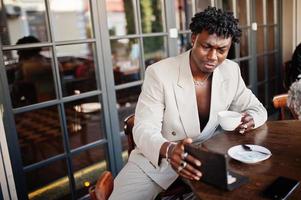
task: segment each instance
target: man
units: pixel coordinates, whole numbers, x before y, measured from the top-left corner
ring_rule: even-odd
[[[200,161],[184,152],[184,145],[193,141],[203,141],[213,136],[218,125],[217,117],[218,111],[231,110],[243,113],[242,122],[236,130],[242,134],[263,124],[267,118],[267,112],[263,106],[246,86],[241,77],[239,67],[236,63],[226,59],[229,50],[232,42],[238,42],[242,31],[238,27],[238,20],[234,18],[232,13],[225,12],[209,6],[205,11],[197,14],[193,17],[190,26],[192,33],[192,49],[181,55],[163,60],[148,67],[146,71],[144,85],[137,104],[135,116],[135,125],[133,130],[134,138],[137,148],[132,151],[128,162],[115,179],[114,190],[110,199],[153,199],[161,191],[168,188],[179,176],[193,180],[199,180],[202,175],[193,165],[201,165]]]

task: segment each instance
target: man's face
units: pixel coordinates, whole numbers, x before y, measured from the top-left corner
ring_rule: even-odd
[[[192,38],[191,36],[193,46],[191,52],[192,65],[196,65],[196,67],[205,73],[209,73],[213,72],[215,68],[225,60],[228,54],[231,45],[232,39],[231,37],[227,38],[220,37],[215,34],[210,35],[207,31],[202,31],[201,33],[197,34],[192,34]]]

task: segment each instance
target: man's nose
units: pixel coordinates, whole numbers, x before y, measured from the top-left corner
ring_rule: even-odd
[[[207,58],[212,61],[218,60],[217,59],[217,53],[216,49],[211,49],[208,53]]]

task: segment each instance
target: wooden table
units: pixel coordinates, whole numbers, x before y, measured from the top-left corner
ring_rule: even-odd
[[[232,191],[225,191],[211,186],[198,181],[191,181],[190,185],[194,193],[201,199],[207,199],[212,200],[219,199],[264,199],[261,195],[262,191],[279,176],[283,176],[299,180],[301,181],[301,121],[293,120],[287,121],[270,121],[261,127],[250,132],[248,134],[242,135],[232,132],[224,132],[203,143],[203,147],[215,152],[226,153],[230,147],[241,144],[255,144],[263,146],[267,148],[272,152],[272,156],[267,160],[254,164],[247,164],[241,163],[232,159],[229,160],[229,169],[233,171],[246,176],[249,177],[249,183],[242,186]],[[292,194],[289,199],[301,199],[301,186],[299,186]]]

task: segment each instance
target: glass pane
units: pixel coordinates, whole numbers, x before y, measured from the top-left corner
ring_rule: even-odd
[[[256,16],[255,14],[256,18],[256,22],[259,24],[264,24],[263,8],[263,0],[256,0]]]
[[[141,91],[141,85],[137,85],[139,86],[136,86],[116,91],[117,101],[118,102],[117,106],[119,119],[119,123],[120,131],[124,130],[123,129],[124,124],[123,122],[125,118],[135,113],[136,104],[138,100],[139,95]],[[122,148],[124,152],[124,161],[128,160],[127,159],[127,155],[128,145],[127,139],[125,135],[122,135],[121,138],[122,144]]]
[[[34,1],[35,6],[33,6],[32,2],[24,1],[19,1],[3,0],[3,7],[6,8],[2,10],[3,12],[0,16],[0,37],[3,45],[11,45],[16,44],[19,39],[25,36],[32,35],[39,39],[40,41],[45,42],[49,40],[47,28],[45,6],[45,0],[38,0]]]
[[[15,120],[19,143],[21,150],[21,155],[23,162],[24,166],[38,162],[59,154],[64,153],[63,142],[59,113],[57,107],[48,107],[50,108],[41,109],[15,115]]]
[[[93,30],[91,23],[91,16],[90,5],[89,0],[72,0],[72,4],[69,0],[50,0],[50,7],[52,14],[52,19],[54,26],[53,25],[54,31],[54,37],[56,41],[73,40],[92,38],[94,37]],[[65,26],[68,25],[68,28]]]
[[[92,98],[77,100],[79,101],[70,102],[65,104],[65,111],[67,122],[68,131],[70,146],[73,149],[90,143],[105,138],[104,119],[102,113],[103,113],[102,106],[97,96]]]
[[[263,85],[259,85],[258,88],[258,98],[261,103],[265,106],[266,99],[265,94],[266,84],[261,84]]]
[[[274,0],[267,0],[267,12],[266,10],[267,14],[267,23],[269,24],[273,24],[275,23],[274,16]]]
[[[28,198],[38,200],[46,199],[61,200],[66,200],[71,199],[70,190],[69,179],[67,175],[66,177],[67,171],[66,162],[67,161],[63,160],[53,162],[49,165],[43,167],[26,173],[26,178],[28,194]]]
[[[233,11],[233,7],[232,0],[222,0],[222,9],[228,11]]]
[[[95,72],[95,56],[96,56],[94,44],[78,44],[74,45],[57,46],[56,48],[58,59],[63,74],[61,78],[61,82],[63,94],[63,96],[67,96],[95,90],[97,89],[96,83]]]
[[[120,126],[120,130],[123,130],[123,120],[128,116],[132,114],[134,114],[137,100],[141,91],[141,85],[137,85],[139,86],[130,87],[125,89],[118,90],[116,91],[117,101],[117,107],[119,115]]]
[[[277,83],[276,79],[274,79],[270,81],[269,84],[269,102],[271,102],[271,104],[272,104],[272,100],[273,96],[278,95],[276,94],[280,94],[277,92]],[[272,108],[273,106],[271,105],[271,106]]]
[[[120,40],[111,40],[112,56],[113,69],[114,75],[115,85],[136,81],[141,79],[140,75],[141,71],[140,58],[140,48],[138,39],[122,39]]]
[[[258,27],[258,29],[256,33],[257,43],[256,41],[257,49],[257,54],[261,54],[264,53],[264,28],[262,27]]]
[[[98,178],[103,171],[108,170],[107,156],[107,152],[106,150],[107,146],[99,146],[92,149],[90,149],[73,156],[72,161],[74,173],[72,174],[74,175],[77,192],[76,196],[79,198],[89,193],[89,186],[94,185],[96,182]]]
[[[275,48],[275,27],[273,26],[269,27],[268,28],[268,49],[269,51],[273,51]]]
[[[133,3],[134,1],[131,0],[127,1],[106,0],[107,20],[109,30],[109,34],[112,36],[121,35],[134,34],[136,33],[135,28],[135,22],[136,14],[135,9]]]
[[[235,43],[232,43],[229,50],[227,57],[227,59],[235,59],[236,57],[236,47]]]
[[[141,0],[140,3],[141,18],[142,26],[142,32],[144,33],[148,33],[165,32],[165,16],[164,9],[163,0]]]
[[[239,24],[242,25],[248,25],[248,18],[247,13],[248,15],[247,8],[247,2],[250,2],[246,0],[239,0],[237,1],[236,2],[236,9],[237,15],[236,15],[239,20]]]
[[[269,71],[268,75],[270,78],[270,79],[274,77],[275,75],[276,77],[276,64],[275,59],[276,61],[276,55],[274,54],[272,54],[268,56],[268,67]]]
[[[196,0],[196,8],[197,12],[200,12],[204,10],[209,6],[211,5],[211,0]]]
[[[264,62],[264,58],[263,56],[259,56],[258,58],[257,56],[257,77],[258,81],[264,81],[265,79],[265,75]]]
[[[191,1],[183,0],[176,0],[175,3],[176,21],[176,26],[178,30],[189,30],[189,26],[191,18],[192,18],[193,10],[193,6]]]
[[[167,44],[166,37],[145,37],[144,39],[143,37],[144,53],[145,65],[146,67],[158,61],[167,57]]]
[[[250,84],[249,81],[249,60],[244,60],[246,61],[241,61],[240,64],[240,68],[242,77],[244,81],[247,86]]]
[[[39,48],[31,48],[9,51],[4,51],[4,59],[6,72],[8,80],[8,84],[10,89],[11,98],[13,107],[15,108],[42,102],[55,99],[56,97],[54,82],[53,71],[53,60],[52,53],[51,49],[46,47],[42,48],[38,47]],[[20,41],[26,43],[29,37],[26,37]]]
[[[244,57],[249,56],[249,31],[251,30],[247,29],[242,29],[242,34],[240,42],[240,57]]]
[[[191,34],[179,34],[178,41],[178,54],[183,53],[188,50],[191,49]]]

